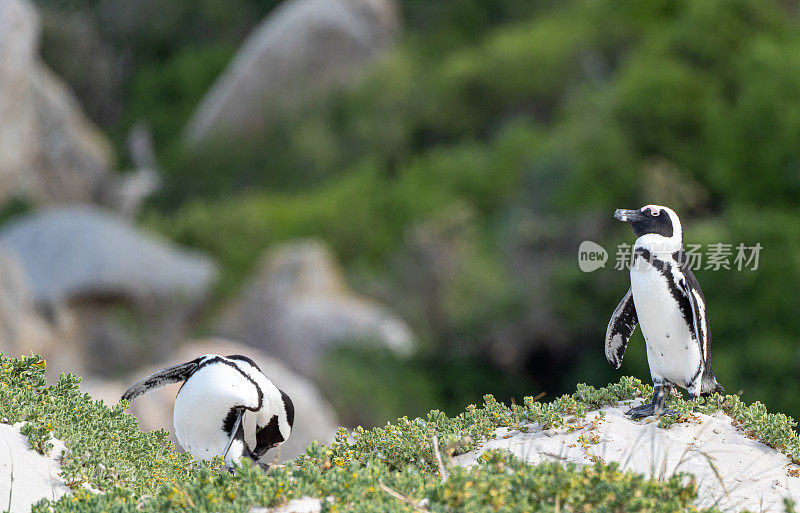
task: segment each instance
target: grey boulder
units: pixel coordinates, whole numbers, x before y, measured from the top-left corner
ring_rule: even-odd
[[[19,260],[30,289],[31,300],[47,318],[59,337],[58,350],[50,352],[54,368],[98,375],[114,375],[165,357],[178,342],[185,339],[202,307],[216,275],[215,265],[205,256],[184,250],[140,231],[128,221],[99,208],[86,206],[52,208],[14,220],[0,230],[0,243]]]
[[[39,315],[35,308],[23,269],[13,254],[4,248],[0,248],[0,352],[10,356],[15,356],[32,351],[44,355],[52,355],[56,340],[56,336],[44,318]]]
[[[140,231],[129,222],[101,209],[87,206],[71,206],[48,209],[13,221],[0,230],[0,243],[16,254],[22,264],[30,284],[34,300],[39,304],[51,304],[94,297],[127,299],[132,302],[156,300],[180,300],[184,302],[195,302],[204,297],[216,275],[215,266],[210,259],[197,253],[189,252]]]
[[[101,133],[88,120],[68,87],[42,63],[38,55],[40,20],[34,6],[26,0],[0,0],[0,121],[0,203],[14,196],[23,196],[38,204],[77,202],[91,202],[99,200],[112,174],[113,153],[109,144]]]
[[[297,108],[327,92],[352,83],[382,52],[392,40],[399,24],[396,6],[391,0],[288,0],[280,5],[253,31],[228,67],[205,96],[185,129],[185,135],[190,143],[196,144],[210,136],[235,137],[257,133],[267,127],[274,113]]]
[[[282,244],[267,252],[254,276],[245,286],[241,296],[226,309],[218,326],[219,333],[267,351],[304,375],[316,377],[319,361],[326,352],[343,342],[361,341],[383,345],[401,355],[411,353],[413,336],[406,323],[384,306],[352,292],[345,281],[342,272],[328,247],[319,240],[302,240]]]

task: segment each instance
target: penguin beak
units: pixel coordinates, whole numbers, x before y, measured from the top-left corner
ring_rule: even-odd
[[[642,218],[642,214],[637,210],[617,209],[614,214],[614,218],[620,221],[629,223],[633,222]]]

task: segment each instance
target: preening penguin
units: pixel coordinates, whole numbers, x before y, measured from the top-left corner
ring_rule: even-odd
[[[687,389],[689,399],[725,390],[716,380],[708,359],[710,332],[704,295],[683,251],[682,229],[678,216],[669,208],[657,205],[647,205],[638,210],[617,209],[613,217],[630,224],[637,238],[633,250],[634,258],[630,268],[631,287],[614,312],[608,325],[605,343],[605,353],[610,365],[620,368],[627,344],[637,324],[640,324],[645,340],[649,366],[655,390],[652,402],[632,409],[625,413],[636,419],[652,415],[676,413],[663,407],[672,386],[676,385]]]
[[[279,445],[288,439],[294,422],[294,408],[291,399],[274,385],[252,360],[242,355],[223,356],[208,354],[191,361],[162,369],[133,385],[123,394],[122,399],[130,401],[147,392],[175,382],[183,382],[175,401],[173,416],[175,434],[181,446],[197,459],[208,460],[216,456],[223,456],[226,466],[247,457],[256,462],[271,448]]]

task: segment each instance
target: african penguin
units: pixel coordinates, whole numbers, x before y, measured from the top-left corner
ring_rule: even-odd
[[[675,385],[687,389],[689,400],[724,390],[716,380],[708,358],[710,335],[705,299],[699,284],[691,270],[684,252],[680,220],[673,210],[660,205],[647,205],[638,210],[617,209],[613,217],[630,224],[636,237],[630,273],[631,284],[630,289],[614,311],[607,329],[605,344],[606,358],[612,366],[619,369],[629,339],[638,323],[645,338],[648,362],[655,390],[652,402],[629,410],[626,414],[635,419],[649,416],[676,413],[663,407],[671,387]]]
[[[175,434],[181,446],[198,460],[209,460],[215,456],[222,456],[228,467],[246,457],[257,463],[267,450],[283,443],[290,435],[294,420],[294,407],[290,398],[275,386],[250,358],[240,355],[223,356],[208,354],[188,362],[168,367],[154,373],[133,385],[123,394],[122,399],[129,401],[147,392],[175,382],[183,382],[175,401],[173,416]]]

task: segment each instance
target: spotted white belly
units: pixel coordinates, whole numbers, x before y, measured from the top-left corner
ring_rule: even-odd
[[[698,369],[702,362],[701,352],[698,343],[693,339],[679,306],[670,293],[666,278],[657,270],[649,265],[643,265],[641,269],[631,268],[631,289],[639,323],[645,339],[649,366],[654,383],[660,379],[669,381],[676,385],[686,388],[697,375]]]

